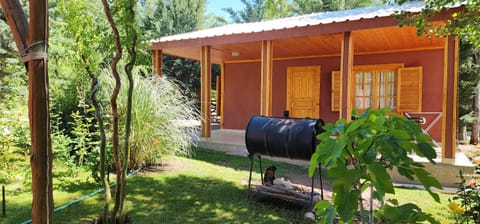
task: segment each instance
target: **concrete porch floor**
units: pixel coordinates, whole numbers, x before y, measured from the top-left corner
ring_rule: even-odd
[[[423,163],[432,176],[436,178],[443,186],[450,187],[457,187],[456,183],[460,180],[456,177],[461,169],[464,174],[472,174],[474,169],[473,165],[469,159],[459,150],[457,150],[455,160],[444,160],[442,163],[441,155],[434,161],[438,164],[431,164],[425,159],[413,156],[414,160]],[[248,156],[248,152],[245,143],[245,130],[217,129],[216,130],[212,130],[210,138],[201,138],[197,145],[200,148],[223,152],[233,155],[244,156]],[[297,160],[293,160],[286,158],[276,158],[262,156],[262,158],[289,163],[305,167],[309,165],[309,161]],[[412,184],[418,184],[418,181],[411,181],[401,176],[396,172],[391,172],[392,179],[397,183]],[[436,152],[441,152],[441,148],[437,148]]]

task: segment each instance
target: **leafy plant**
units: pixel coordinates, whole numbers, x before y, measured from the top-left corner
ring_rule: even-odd
[[[199,112],[195,106],[195,102],[183,94],[183,90],[180,84],[176,83],[173,79],[163,78],[144,78],[138,75],[133,75],[135,85],[134,90],[132,113],[132,128],[130,145],[131,151],[130,162],[129,167],[132,168],[151,165],[159,163],[162,158],[169,155],[189,155],[192,147],[198,137],[198,127],[194,122],[200,120]],[[122,124],[125,120],[125,112],[127,97],[123,92],[119,96],[119,118]],[[113,87],[113,80],[110,75],[103,75],[103,94],[107,94]],[[127,92],[126,88],[121,90]]]
[[[480,172],[480,165],[477,165],[475,173],[470,181],[466,182],[465,176],[460,169],[459,173],[460,181],[458,189],[455,196],[450,200],[448,205],[450,209],[455,215],[456,223],[469,223],[480,224],[480,188],[479,184]]]
[[[399,174],[410,179],[416,177],[435,200],[439,203],[439,196],[430,189],[432,187],[441,189],[441,184],[425,170],[422,164],[415,161],[407,155],[414,153],[422,157],[426,157],[432,164],[436,155],[431,142],[431,137],[422,133],[418,124],[391,112],[389,108],[377,110],[368,109],[360,115],[354,110],[352,121],[340,120],[333,124],[328,124],[323,127],[325,132],[317,136],[320,142],[310,161],[309,174],[313,175],[318,163],[328,168],[327,178],[331,180],[333,192],[332,201],[321,201],[316,204],[317,213],[323,223],[332,223],[338,214],[341,220],[348,222],[355,220],[364,223],[368,221],[373,223],[374,217],[373,206],[370,202],[370,212],[365,209],[364,197],[362,193],[370,187],[372,198],[383,202],[386,194],[395,194],[391,178],[388,172],[396,168]],[[377,222],[395,223],[422,221],[436,222],[430,215],[423,213],[419,207],[413,204],[398,205],[395,201],[391,201],[380,208],[375,214]]]

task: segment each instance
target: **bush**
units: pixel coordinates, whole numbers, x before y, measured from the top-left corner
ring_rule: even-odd
[[[455,196],[448,201],[450,202],[448,206],[455,216],[456,223],[463,223],[467,224],[469,223],[480,224],[480,164],[477,164],[475,170],[475,174],[466,176],[471,178],[467,183],[466,178],[462,171],[459,172],[460,181],[458,189]]]
[[[130,139],[130,146],[131,154],[129,168],[139,167],[159,163],[161,159],[168,155],[189,155],[193,146],[198,138],[198,125],[194,124],[200,120],[200,116],[198,111],[195,107],[195,102],[184,95],[179,84],[167,78],[144,78],[138,75],[134,75],[134,83],[132,117],[132,127]],[[119,119],[121,123],[125,123],[127,95],[127,88],[121,88],[119,99]],[[102,78],[106,78],[103,83],[104,88],[102,90],[104,97],[111,93],[114,83],[111,75],[103,75]],[[123,129],[124,125],[119,127]]]
[[[389,108],[378,110],[368,110],[359,115],[354,111],[352,121],[339,120],[336,124],[328,124],[323,127],[325,132],[316,137],[321,141],[311,159],[309,172],[312,176],[318,164],[328,167],[327,178],[331,180],[333,193],[332,202],[326,201],[319,201],[316,205],[317,213],[323,223],[332,223],[337,217],[346,222],[358,221],[362,223],[406,223],[413,223],[424,221],[428,221],[432,223],[438,223],[430,215],[425,213],[415,204],[408,204],[400,205],[395,201],[390,201],[375,212],[371,200],[369,210],[365,207],[362,194],[365,190],[370,189],[370,198],[383,202],[386,194],[395,194],[391,178],[387,171],[397,167],[399,174],[410,179],[416,177],[435,200],[439,202],[439,196],[431,191],[431,187],[441,189],[440,183],[427,172],[420,163],[414,161],[407,154],[413,153],[426,158],[433,163],[436,154],[432,146],[431,137],[422,133],[418,124],[391,112]]]

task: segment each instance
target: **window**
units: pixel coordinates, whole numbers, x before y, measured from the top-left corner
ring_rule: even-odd
[[[370,107],[376,109],[380,108],[389,107],[395,110],[396,104],[396,96],[397,74],[396,70],[371,70],[369,71],[359,71],[355,72],[355,107],[360,110],[364,110]]]
[[[353,70],[352,85],[352,98],[353,106],[361,111],[370,107],[377,109],[387,107],[391,108],[397,112],[416,112],[421,111],[422,97],[422,67],[415,67],[403,68],[403,64],[389,64],[385,65],[377,65],[355,66]],[[340,111],[341,75],[339,71],[332,71],[332,103],[331,107],[332,111]]]

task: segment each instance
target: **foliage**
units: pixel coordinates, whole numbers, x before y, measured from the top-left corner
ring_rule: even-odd
[[[194,102],[184,94],[180,86],[171,79],[165,78],[144,78],[135,74],[134,79],[135,85],[134,89],[132,117],[132,133],[130,139],[131,154],[129,167],[132,168],[158,164],[162,158],[168,155],[186,155],[190,154],[191,146],[197,138],[198,128],[192,122],[200,119],[199,113],[196,108]],[[126,89],[122,89],[119,99],[119,117],[121,123],[125,122],[126,100]],[[104,94],[108,93],[113,87],[113,81],[107,74],[103,82],[104,90]],[[119,130],[123,133],[125,130]]]
[[[107,25],[106,19],[97,11],[101,11],[101,4],[89,1],[72,1],[58,0],[54,9],[51,35],[52,41],[52,71],[51,85],[52,93],[51,98],[53,123],[52,127],[53,149],[56,155],[66,164],[71,164],[73,174],[79,166],[87,165],[92,172],[94,178],[98,180],[99,159],[98,138],[98,126],[95,126],[93,108],[90,107],[91,101],[89,97],[90,93],[89,74],[98,74],[108,59],[106,53],[111,48],[109,41],[111,35],[106,32]]]
[[[445,37],[451,35],[458,36],[474,45],[478,47],[480,46],[480,19],[477,14],[480,10],[480,2],[473,0],[463,1],[460,3],[455,0],[431,0],[425,2],[426,5],[419,14],[410,14],[403,12],[399,12],[398,18],[400,25],[408,25],[417,27],[418,34],[420,35],[424,34]],[[465,5],[465,9],[451,14],[451,18],[445,24],[431,23],[430,20],[436,13],[445,9],[446,7],[459,6],[459,4]],[[396,2],[403,4],[409,0],[396,0]]]
[[[264,19],[273,19],[285,17],[291,15],[291,7],[290,9],[288,0],[266,0],[265,3]]]
[[[424,185],[427,192],[438,202],[440,197],[430,189],[433,187],[441,190],[441,184],[427,172],[420,163],[414,161],[408,154],[413,153],[426,158],[433,163],[436,155],[431,142],[431,137],[422,133],[420,127],[414,122],[390,112],[389,108],[378,110],[368,109],[360,115],[353,113],[354,120],[348,122],[342,119],[333,124],[324,125],[325,132],[316,137],[321,141],[312,157],[310,163],[309,174],[312,176],[318,164],[322,164],[328,168],[327,178],[331,180],[333,193],[332,202],[322,201],[316,205],[317,210],[320,217],[328,217],[322,222],[331,223],[337,213],[343,221],[351,221],[356,218],[361,221],[365,222],[362,193],[370,186],[372,190],[371,197],[382,202],[387,194],[395,194],[391,178],[387,171],[396,168],[401,175],[411,179],[415,177]],[[408,217],[408,221],[417,220],[427,220],[436,223],[430,216],[424,213],[416,205],[398,205],[392,202],[380,208],[377,218],[384,221],[398,221],[396,214],[407,212],[418,215]],[[373,218],[370,212],[369,221]]]
[[[480,73],[480,53],[479,48],[465,41],[460,41],[460,58],[459,81],[458,95],[460,96],[458,99],[459,111],[459,123],[458,121],[459,130],[467,130],[462,128],[469,124],[473,124],[472,128],[471,143],[478,142],[478,133],[475,133],[475,125],[476,123],[478,126],[478,112],[476,106],[476,101],[480,99],[477,95],[479,85],[480,77],[478,74]]]
[[[451,211],[455,214],[455,223],[469,223],[480,224],[480,165],[476,166],[475,173],[471,179],[467,183],[464,175],[461,170],[459,173],[460,181],[458,189],[455,196],[450,200],[449,198],[449,207]]]
[[[323,0],[293,0],[291,5],[293,14],[297,15],[301,15],[325,11],[324,2]]]
[[[265,0],[241,0],[241,2],[245,5],[245,9],[243,10],[236,10],[232,8],[224,8],[223,10],[229,14],[233,23],[242,23],[255,22],[260,21],[264,19],[265,4]]]
[[[17,76],[22,76],[26,74],[23,65],[19,59],[19,54],[14,42],[12,34],[6,20],[3,10],[0,10],[0,73],[0,103],[4,97],[10,95],[9,89],[4,89],[2,83],[6,77],[14,75]],[[20,2],[23,7],[23,10],[28,13],[27,5],[25,0],[21,0]]]
[[[107,53],[111,47],[110,39],[111,35],[106,31],[107,26],[105,18],[98,12],[102,10],[101,5],[92,1],[81,1],[75,0],[71,1],[59,0],[52,12],[52,22],[50,36],[50,48],[49,52],[50,62],[50,87],[51,91],[50,100],[52,111],[51,113],[60,118],[54,125],[59,125],[59,130],[63,130],[65,134],[71,136],[72,129],[69,123],[74,122],[71,115],[77,111],[82,110],[78,105],[91,103],[88,97],[90,92],[89,85],[90,78],[87,73],[87,69],[94,74],[98,74],[101,68],[108,62]]]
[[[206,0],[153,0],[151,1],[145,1],[139,8],[140,13],[139,17],[140,23],[140,29],[143,33],[142,42],[147,42],[152,39],[164,36],[188,32],[200,29],[204,27],[206,17],[204,15],[206,7]],[[186,93],[194,99],[200,86],[200,66],[198,61],[170,56],[164,54],[163,59],[162,74],[175,79],[183,83],[190,90]],[[146,46],[138,51],[138,65],[151,68],[151,53]],[[150,72],[143,72],[144,76],[150,76]]]
[[[229,14],[233,23],[242,23],[255,22],[264,20],[280,18],[295,15],[301,15],[320,12],[342,10],[376,5],[385,3],[383,1],[367,0],[294,0],[290,1],[284,0],[240,0],[245,6],[245,8],[241,10],[236,10],[232,8],[222,9]]]

